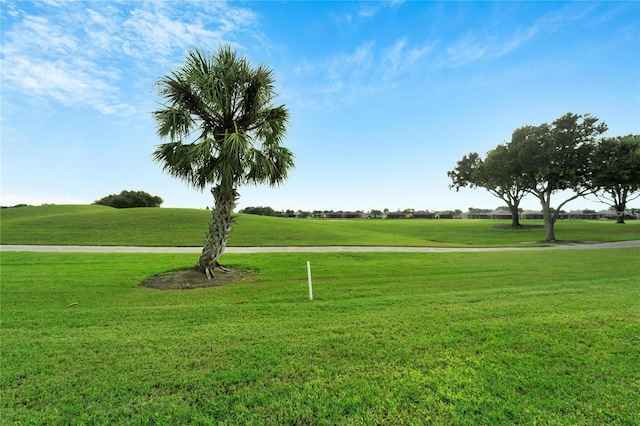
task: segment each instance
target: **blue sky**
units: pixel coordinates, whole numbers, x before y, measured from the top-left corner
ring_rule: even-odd
[[[277,209],[330,210],[494,208],[504,203],[481,189],[449,190],[447,173],[463,155],[473,151],[483,153],[510,139],[513,129],[552,121],[567,112],[594,114],[609,125],[608,137],[640,132],[640,2],[307,2],[59,1],[1,1],[1,205],[27,204],[85,204],[121,190],[142,190],[165,199],[164,207],[211,207],[212,197],[168,176],[150,158],[158,140],[151,112],[159,100],[153,83],[182,63],[186,50],[195,46],[214,52],[220,43],[229,43],[254,64],[263,63],[275,70],[278,101],[290,109],[291,121],[286,144],[296,155],[296,168],[281,187],[242,187],[238,208],[262,205]],[[584,200],[571,202],[566,209],[606,207]],[[539,210],[538,200],[527,196],[521,207]]]

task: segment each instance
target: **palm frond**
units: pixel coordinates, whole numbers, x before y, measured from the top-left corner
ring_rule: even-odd
[[[165,108],[153,111],[152,114],[156,121],[157,125],[157,134],[162,138],[168,137],[172,141],[176,141],[188,136],[193,126],[194,122],[189,112],[181,108],[169,107],[165,107]]]

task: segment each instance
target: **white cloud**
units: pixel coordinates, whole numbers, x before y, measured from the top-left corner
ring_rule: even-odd
[[[186,50],[198,46],[213,50],[219,43],[230,42],[256,22],[256,16],[250,11],[223,3],[185,2],[50,2],[27,13],[19,2],[8,4],[13,21],[3,25],[2,73],[3,91],[21,96],[34,96],[41,100],[52,99],[65,105],[79,107],[88,106],[104,114],[132,114],[137,108],[124,100],[135,98],[130,92],[134,87],[144,87],[147,93],[154,81],[181,60]]]

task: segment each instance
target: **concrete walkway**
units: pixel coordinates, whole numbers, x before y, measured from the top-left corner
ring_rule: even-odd
[[[523,251],[533,251],[579,249],[626,248],[640,248],[640,240],[598,243],[559,243],[542,247],[500,247],[454,248],[432,247],[389,247],[367,246],[307,246],[297,247],[293,246],[283,247],[227,247],[224,253],[235,254],[303,252],[395,252],[428,253],[467,252]],[[98,253],[176,253],[199,254],[203,247],[148,247],[126,246],[55,246],[33,245],[0,245],[0,251],[39,252],[75,252]]]

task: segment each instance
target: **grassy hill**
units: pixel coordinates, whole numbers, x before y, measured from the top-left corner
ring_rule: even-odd
[[[280,218],[249,215],[239,215],[229,241],[229,246],[316,246],[339,245],[469,247],[540,245],[544,235],[541,221],[523,221],[525,228],[520,230],[506,229],[510,221],[487,220],[366,220],[355,219],[337,220]],[[48,205],[36,207],[23,207],[1,210],[0,239],[2,244],[103,245],[156,246],[200,246],[204,239],[210,216],[210,211],[193,209],[155,208],[115,209],[110,207],[93,205]],[[557,239],[571,241],[615,241],[640,239],[640,221],[629,221],[625,226],[606,221],[575,221],[558,221],[556,228]]]

